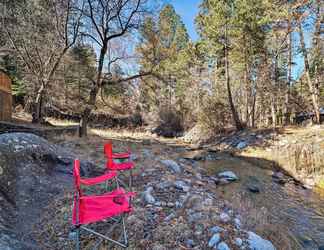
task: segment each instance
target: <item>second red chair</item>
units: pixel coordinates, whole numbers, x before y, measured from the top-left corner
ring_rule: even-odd
[[[122,153],[113,153],[112,144],[113,143],[109,142],[104,145],[104,152],[107,159],[107,161],[106,166],[109,171],[118,171],[122,173],[125,171],[129,171],[129,182],[128,186],[131,191],[132,189],[132,169],[133,169],[135,165],[134,164],[131,160],[131,153],[130,151]],[[118,179],[123,185],[123,186],[127,186],[122,180]],[[121,162],[117,162],[121,160],[123,161]]]

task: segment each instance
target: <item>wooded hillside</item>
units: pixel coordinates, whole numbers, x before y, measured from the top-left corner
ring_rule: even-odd
[[[0,6],[1,11],[0,66],[12,77],[15,105],[22,104],[26,111],[33,113],[33,122],[41,122],[52,113],[45,110],[58,110],[80,120],[81,135],[86,135],[86,129],[91,113],[103,113],[116,117],[139,115],[161,135],[176,136],[195,127],[206,133],[216,134],[234,126],[238,130],[248,127],[258,127],[284,125],[300,122],[306,117],[310,118],[316,123],[320,123],[324,102],[323,72],[323,3],[319,0],[276,1],[270,0],[202,0],[195,21],[199,39],[195,41],[191,40],[185,25],[171,4],[158,5],[155,1],[141,0],[71,0],[63,1],[55,0],[19,1],[1,1]],[[294,70],[298,65],[299,73]]]

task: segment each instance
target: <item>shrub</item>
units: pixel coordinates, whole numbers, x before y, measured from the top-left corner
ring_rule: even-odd
[[[161,136],[170,137],[174,137],[178,136],[182,134],[184,129],[183,125],[183,121],[181,113],[177,111],[173,108],[169,106],[164,106],[159,109],[158,118],[158,124],[157,126],[152,132],[157,134]]]
[[[215,98],[210,96],[206,97],[205,97],[204,101],[200,107],[200,111],[198,117],[198,122],[203,128],[207,130],[206,132],[207,132],[214,134],[218,134],[225,131],[224,130],[225,128],[230,122],[231,117],[229,107],[223,103],[219,101]]]

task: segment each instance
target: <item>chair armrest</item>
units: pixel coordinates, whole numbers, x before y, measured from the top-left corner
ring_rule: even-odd
[[[125,152],[121,153],[113,153],[112,156],[113,159],[120,159],[129,158],[131,154],[131,152]]]
[[[99,184],[111,179],[117,176],[117,173],[113,171],[112,171],[108,173],[97,177],[92,178],[80,179],[80,183],[87,186]]]

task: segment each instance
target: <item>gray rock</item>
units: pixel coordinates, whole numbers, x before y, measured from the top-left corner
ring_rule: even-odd
[[[22,245],[24,244],[22,243],[12,235],[8,235],[3,232],[1,232],[0,237],[0,249],[3,250],[21,250],[26,249],[26,246]]]
[[[235,238],[234,242],[235,240],[235,245],[239,246],[238,247],[242,246],[243,242],[244,241],[240,238]]]
[[[276,249],[270,241],[264,239],[258,235],[253,232],[248,232],[248,240],[247,238],[248,246],[249,246],[251,250],[276,250]]]
[[[242,141],[238,143],[236,147],[238,149],[243,149],[249,145],[244,141]]]
[[[258,185],[254,184],[249,184],[247,187],[248,190],[253,193],[259,193],[260,191],[260,187]]]
[[[217,226],[212,226],[214,227],[210,228],[210,231],[213,233],[219,233],[225,230],[221,227]]]
[[[151,151],[147,149],[143,149],[142,152],[143,156],[146,158],[152,158],[152,152]]]
[[[143,198],[146,203],[151,204],[155,204],[155,199],[151,193],[153,191],[153,187],[148,187],[143,193]]]
[[[180,165],[176,162],[172,160],[166,159],[168,160],[161,160],[161,163],[165,165],[168,168],[175,173],[181,173],[181,169]]]
[[[197,212],[193,213],[189,213],[188,218],[188,222],[191,223],[195,223],[199,220],[203,218],[203,214],[200,212]]]
[[[189,192],[190,188],[184,181],[179,180],[174,183],[176,188],[185,192]]]
[[[166,218],[165,216],[164,221],[166,221],[166,222],[171,220],[175,218],[177,216],[173,213],[169,214]]]
[[[133,161],[137,160],[138,158],[139,157],[135,154],[133,152],[130,156],[130,160]]]
[[[186,247],[191,248],[195,246],[196,245],[194,241],[195,240],[189,239],[188,239],[185,241]]]
[[[218,174],[218,176],[219,178],[224,179],[229,181],[233,181],[238,180],[238,178],[234,172],[230,171],[225,171]]]
[[[234,221],[235,227],[238,229],[242,228],[241,227],[241,222],[239,218],[235,218]]]
[[[217,245],[217,244],[221,239],[220,235],[221,234],[217,233],[213,235],[210,239],[208,243],[209,248],[210,247],[213,247]]]
[[[175,202],[175,207],[178,209],[182,207],[182,203],[178,201]]]
[[[227,213],[223,212],[220,214],[220,220],[225,223],[229,222],[231,219],[229,215]]]
[[[217,250],[230,250],[229,246],[223,241],[224,242],[219,243],[217,247]]]

